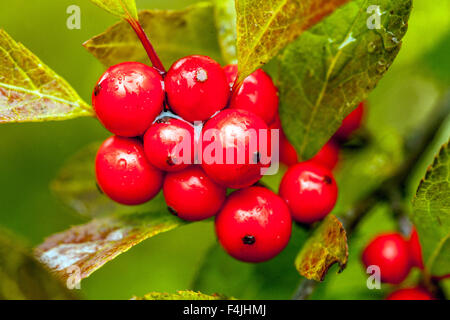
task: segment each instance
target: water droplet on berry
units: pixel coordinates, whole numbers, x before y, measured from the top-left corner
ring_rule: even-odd
[[[202,82],[206,82],[204,81],[208,80],[208,76],[206,70],[205,70],[201,68],[197,70],[196,77],[197,81]]]

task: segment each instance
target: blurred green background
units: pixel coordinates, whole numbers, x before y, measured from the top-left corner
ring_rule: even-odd
[[[93,141],[102,140],[109,135],[95,119],[86,118],[60,122],[29,124],[0,124],[0,224],[27,239],[30,246],[38,245],[49,235],[85,221],[53,197],[48,186],[66,159],[82,147]],[[369,127],[387,126],[404,136],[416,130],[448,92],[450,81],[450,30],[449,23],[450,1],[415,0],[409,29],[398,59],[370,97]],[[69,81],[85,100],[89,102],[92,88],[104,69],[81,45],[86,40],[103,31],[117,20],[87,0],[17,0],[0,2],[0,28],[4,28],[14,39],[23,43],[55,71]],[[151,291],[171,292],[190,288],[194,277],[208,249],[216,243],[211,222],[194,224],[162,234],[143,243],[111,262],[82,282],[81,295],[86,298],[97,299],[128,299],[134,295],[142,295]],[[351,269],[339,276],[330,276],[331,285],[320,291],[321,297],[336,298],[355,298],[365,282],[364,274],[355,262]],[[136,0],[139,8],[179,9],[198,1],[190,0]],[[80,5],[82,18],[81,30],[66,29],[67,7],[73,4]],[[362,233],[363,239],[367,239],[383,227],[392,228],[385,211],[381,210],[378,222],[366,223]],[[416,175],[415,182],[421,176],[438,144],[448,138],[449,131],[444,128],[439,139],[426,155],[422,167]],[[360,239],[355,246],[350,246],[352,260],[358,261]],[[348,295],[337,295],[332,286],[347,286]],[[220,292],[220,288],[211,287],[209,293],[216,291]],[[351,281],[364,281],[352,287]]]

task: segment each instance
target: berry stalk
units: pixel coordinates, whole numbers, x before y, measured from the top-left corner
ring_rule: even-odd
[[[135,19],[130,17],[126,20],[131,26],[137,35],[141,42],[149,57],[154,68],[158,69],[162,75],[166,73],[166,71],[162,63],[150,41],[147,35],[139,22]]]

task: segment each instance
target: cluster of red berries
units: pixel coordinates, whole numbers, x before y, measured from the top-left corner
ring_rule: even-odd
[[[396,232],[382,234],[374,237],[364,250],[362,256],[362,260],[365,266],[378,266],[380,274],[380,281],[386,283],[398,285],[405,280],[413,267],[416,267],[423,270],[424,266],[421,248],[417,231],[413,228],[409,239],[405,239],[400,233]],[[418,287],[416,288],[400,289],[390,294],[386,299],[393,300],[429,300],[433,299],[432,295],[422,288]]]
[[[237,67],[232,64],[223,68],[209,57],[194,55],[177,60],[166,74],[138,62],[127,62],[110,67],[100,79],[94,89],[92,100],[97,117],[106,128],[115,135],[109,138],[101,145],[96,158],[96,177],[100,189],[113,200],[122,204],[135,205],[149,201],[162,190],[170,212],[185,220],[196,221],[216,216],[216,230],[219,241],[229,254],[242,261],[257,262],[267,260],[281,252],[288,243],[291,233],[292,219],[302,223],[312,223],[323,218],[333,209],[337,196],[337,186],[331,171],[337,161],[337,149],[331,142],[311,161],[298,163],[295,150],[282,132],[279,143],[281,161],[291,166],[283,178],[278,195],[261,186],[254,186],[270,163],[272,147],[269,131],[282,128],[278,115],[278,92],[270,77],[262,70],[257,70],[236,87]],[[355,127],[355,121],[350,119],[350,125],[344,121],[341,137],[348,136]],[[244,161],[227,162],[229,154],[235,159],[244,154]],[[227,197],[227,188],[238,189]],[[250,138],[255,131],[256,142]],[[206,153],[216,161],[206,159]]]

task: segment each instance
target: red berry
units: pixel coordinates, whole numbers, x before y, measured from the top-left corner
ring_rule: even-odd
[[[331,140],[325,144],[322,148],[311,160],[311,161],[319,164],[331,170],[333,170],[336,166],[338,162],[339,158],[339,148],[337,144],[332,140]]]
[[[415,288],[411,288],[401,289],[395,291],[388,295],[389,296],[385,299],[387,300],[434,300],[434,297],[429,293],[423,289],[419,287]]]
[[[128,137],[142,136],[163,108],[164,95],[161,75],[153,68],[137,62],[126,62],[110,67],[103,75],[98,82],[94,90],[92,98],[93,106],[98,118],[105,127],[111,132],[118,135]]]
[[[210,179],[200,167],[193,166],[181,171],[167,174],[164,183],[163,190],[166,202],[172,212],[182,219],[190,221],[199,221],[214,216],[221,208],[226,197],[226,188],[220,186]]]
[[[283,177],[280,186],[279,194],[286,202],[291,211],[294,220],[301,223],[312,223],[322,219],[333,209],[337,199],[338,189],[334,178],[332,172],[328,169],[315,163],[309,162],[302,162],[290,167]]]
[[[175,171],[184,169],[190,164],[194,163],[194,127],[189,123],[175,118],[167,117],[163,117],[155,122],[146,133],[144,137],[144,145],[146,156],[150,163],[161,170],[170,171]]]
[[[281,198],[271,191],[262,187],[251,187],[236,191],[229,196],[223,208],[216,217],[215,227],[219,241],[223,247],[230,255],[239,260],[249,262],[260,262],[268,260],[274,257],[282,251],[286,246],[290,238],[292,225],[289,209]]]
[[[95,162],[97,182],[101,189],[113,200],[122,204],[133,205],[141,204],[150,200],[157,195],[162,186],[163,178],[163,173],[159,170],[155,168],[147,161],[142,144],[136,139],[113,136],[104,141],[98,151]]]
[[[230,64],[224,67],[224,71],[226,75],[228,86],[229,84],[230,89],[233,88],[235,82],[237,77],[238,72],[238,68],[236,64]]]
[[[380,273],[381,281],[386,283],[397,284],[401,283],[407,276],[411,268],[410,262],[409,247],[407,242],[399,233],[389,233],[376,236],[365,249],[363,252],[362,259],[366,267],[373,265],[380,267]]]
[[[270,136],[267,126],[263,120],[257,116],[245,110],[236,110],[228,109],[222,111],[207,122],[203,128],[202,135],[202,167],[209,176],[217,182],[224,186],[231,188],[241,188],[249,186],[258,181],[262,176],[262,170],[270,165],[268,156],[269,157],[271,149],[270,142]]]
[[[358,107],[349,114],[343,121],[340,128],[338,130],[335,134],[335,137],[339,139],[344,140],[348,138],[353,132],[360,128],[364,114],[365,104],[364,102],[361,102]]]
[[[211,58],[205,56],[193,55],[181,59],[174,63],[168,72],[165,78],[165,87],[167,94],[169,104],[172,110],[184,119],[191,122],[207,120],[218,111],[224,108],[227,104],[230,92],[225,73],[219,64]]]
[[[417,267],[421,269],[424,269],[424,264],[422,254],[421,244],[420,244],[418,235],[417,231],[414,227],[413,229],[410,236],[409,243],[410,253],[412,265]]]
[[[258,69],[246,78],[244,80],[233,94],[230,103],[230,108],[245,110],[250,111],[262,118],[267,124],[271,124],[275,119],[278,109],[278,95],[277,90],[270,76],[261,69]],[[230,85],[233,83],[237,75],[237,68],[233,65],[224,67]]]

